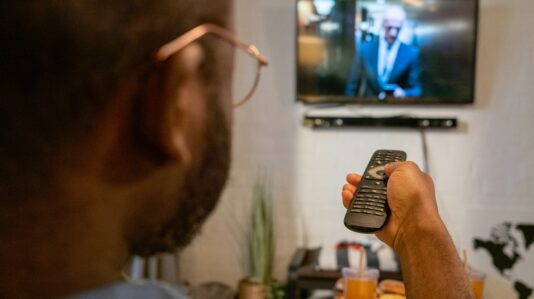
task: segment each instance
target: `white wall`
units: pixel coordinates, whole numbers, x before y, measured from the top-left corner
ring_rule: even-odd
[[[287,264],[296,246],[310,246],[334,243],[342,239],[358,238],[342,226],[344,211],[340,199],[340,190],[347,172],[363,170],[371,153],[377,148],[393,148],[405,150],[412,161],[423,162],[418,131],[402,130],[362,129],[314,131],[301,126],[302,113],[308,108],[295,103],[294,32],[294,0],[237,0],[237,32],[241,39],[255,43],[270,60],[271,65],[266,71],[257,95],[252,102],[235,112],[234,163],[229,184],[217,210],[204,227],[202,234],[181,254],[180,269],[181,277],[194,283],[217,280],[234,286],[246,273],[246,234],[253,183],[259,169],[272,177],[276,211],[277,251],[275,272],[279,279],[284,279]],[[460,130],[443,132],[433,131],[428,133],[431,173],[435,179],[441,212],[459,248],[470,248],[472,223],[486,223],[488,229],[498,221],[482,215],[506,210],[513,219],[534,221],[534,195],[534,53],[534,0],[482,0],[477,73],[476,105],[466,107],[374,108],[345,109],[344,113],[384,115],[406,113],[427,116],[457,116],[463,124]],[[483,252],[472,252],[477,267],[491,271]]]

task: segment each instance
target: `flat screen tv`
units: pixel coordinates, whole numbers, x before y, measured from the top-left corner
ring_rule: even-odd
[[[474,99],[478,11],[479,0],[297,0],[297,100],[308,103],[406,104],[462,104],[473,103]]]

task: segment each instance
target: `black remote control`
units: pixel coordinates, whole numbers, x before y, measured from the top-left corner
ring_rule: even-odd
[[[345,215],[344,223],[346,227],[353,231],[363,233],[373,233],[379,231],[384,225],[390,213],[389,207],[387,203],[387,178],[384,170],[384,166],[389,163],[394,162],[406,161],[407,154],[403,151],[391,150],[377,150],[373,155],[362,177],[362,179]]]

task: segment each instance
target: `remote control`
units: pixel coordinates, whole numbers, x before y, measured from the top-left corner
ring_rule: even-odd
[[[373,155],[362,177],[361,181],[345,215],[344,223],[346,227],[353,231],[363,233],[373,233],[379,231],[384,225],[390,213],[389,207],[387,203],[387,178],[384,170],[384,166],[389,163],[394,162],[406,161],[407,154],[403,151],[391,150],[377,150]]]

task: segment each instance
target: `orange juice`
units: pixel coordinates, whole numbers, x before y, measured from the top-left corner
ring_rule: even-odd
[[[473,270],[469,273],[471,284],[472,290],[474,294],[476,299],[482,299],[483,297],[484,282],[485,278],[486,275],[484,273],[477,271]]]
[[[376,296],[376,288],[377,284],[375,279],[353,278],[346,278],[345,281],[345,299],[374,299]]]
[[[482,299],[483,297],[484,281],[481,279],[472,279],[471,282],[471,286],[476,299]]]
[[[344,290],[345,299],[372,299],[376,298],[376,290],[379,273],[378,269],[365,269],[365,270],[347,267],[342,269],[342,275],[344,279],[344,284],[345,292]]]

